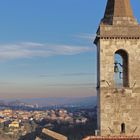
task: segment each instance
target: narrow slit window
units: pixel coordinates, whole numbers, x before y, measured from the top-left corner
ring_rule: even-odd
[[[122,123],[121,126],[121,133],[125,133],[125,123]]]

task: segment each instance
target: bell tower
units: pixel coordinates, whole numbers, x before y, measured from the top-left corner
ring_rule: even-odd
[[[100,23],[94,43],[96,44],[97,48],[97,83],[98,105],[98,128],[101,136],[106,136],[111,135],[109,136],[127,135],[125,136],[134,135],[140,135],[140,26],[135,18],[130,4],[130,0],[108,0],[104,16]]]

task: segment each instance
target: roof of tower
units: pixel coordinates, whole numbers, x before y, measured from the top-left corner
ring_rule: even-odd
[[[130,22],[132,23],[134,22],[136,25],[136,21],[134,17],[132,9],[130,4],[130,0],[108,0],[105,12],[104,17],[102,21],[105,24],[113,24],[117,22],[114,22],[116,17],[118,21],[118,19],[124,20],[126,21],[125,17],[126,19],[127,17],[130,21],[130,18],[133,22]]]
[[[105,17],[111,16],[120,17],[133,17],[133,14],[132,9],[130,5],[130,0],[108,0],[106,9],[105,13]]]

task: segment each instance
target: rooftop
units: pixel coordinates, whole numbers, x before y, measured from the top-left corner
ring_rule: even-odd
[[[104,136],[100,137],[102,136],[98,137],[94,136],[90,136],[82,140],[140,140],[140,136],[117,136],[111,137],[113,136],[109,137],[102,137]]]

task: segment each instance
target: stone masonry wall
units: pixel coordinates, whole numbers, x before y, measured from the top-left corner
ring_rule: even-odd
[[[98,97],[99,101],[98,108],[99,108],[98,113],[98,123],[100,131],[102,136],[111,135],[111,136],[116,135],[120,135],[121,131],[121,124],[125,122],[126,130],[126,135],[136,135],[140,134],[140,40],[138,39],[100,39],[98,46],[98,57],[99,55],[98,62],[98,87],[99,85],[98,92]],[[130,87],[117,89],[115,86],[114,81],[114,58],[115,52],[120,49],[121,49],[125,50],[128,54],[128,58],[129,64],[128,63],[129,79],[129,86]]]

